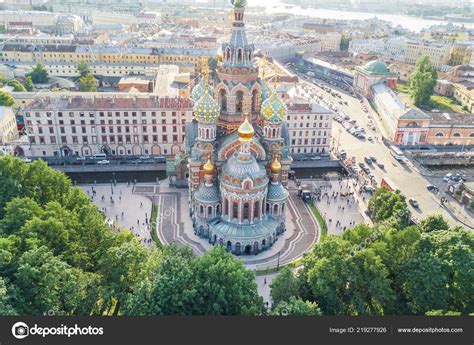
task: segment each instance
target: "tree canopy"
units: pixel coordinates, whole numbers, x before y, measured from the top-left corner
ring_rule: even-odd
[[[409,79],[408,83],[409,93],[413,101],[416,106],[420,106],[427,103],[430,99],[434,92],[434,87],[436,83],[437,77],[437,73],[436,69],[433,65],[428,56],[424,55],[417,60],[415,70]]]
[[[30,77],[31,77],[33,83],[38,84],[43,84],[48,82],[48,73],[43,64],[42,64],[38,62],[36,66],[33,68],[34,69],[25,76]]]
[[[79,82],[79,87],[80,91],[85,92],[96,92],[97,90],[96,82],[92,74],[90,73],[89,73],[84,76],[80,77]]]
[[[2,91],[0,91],[0,106],[12,106],[16,103],[15,102],[13,98],[9,93]]]

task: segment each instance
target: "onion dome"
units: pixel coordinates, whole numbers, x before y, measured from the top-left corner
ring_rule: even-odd
[[[244,141],[248,141],[252,139],[255,133],[255,131],[252,125],[249,121],[247,116],[246,115],[244,122],[239,126],[238,131],[239,137]]]
[[[215,122],[220,114],[220,106],[216,100],[210,95],[208,90],[206,90],[203,95],[194,105],[194,114],[197,119],[206,122]]]
[[[279,201],[287,199],[288,195],[288,191],[283,187],[281,183],[277,182],[277,183],[270,182],[268,186],[267,199],[267,200],[272,201]]]
[[[260,113],[263,118],[268,121],[273,122],[278,122],[282,121],[287,113],[287,107],[285,103],[281,100],[276,91],[274,91],[267,100],[263,102]]]
[[[261,91],[262,98],[262,102],[266,101],[274,92],[274,90],[269,86],[268,82],[264,79],[262,79],[261,84],[262,93]]]
[[[207,175],[212,175],[214,173],[215,169],[215,168],[209,158],[208,161],[204,164],[203,169],[204,173]]]
[[[265,168],[259,164],[253,156],[247,160],[241,160],[237,154],[233,154],[223,166],[223,174],[224,178],[220,180],[225,184],[238,185],[240,186],[240,182],[248,178],[254,181],[254,185],[260,185],[268,183],[267,173]],[[237,179],[237,181],[233,183],[233,179]]]
[[[204,79],[201,79],[199,83],[195,86],[191,92],[191,97],[195,103],[197,101],[203,96],[205,92]]]
[[[270,163],[270,168],[271,172],[276,174],[281,172],[282,167],[281,164],[277,158],[275,157],[271,164]]]
[[[196,201],[204,203],[216,203],[220,201],[220,195],[218,187],[214,184],[210,184],[208,185],[204,183],[202,183],[195,192],[194,197]]]

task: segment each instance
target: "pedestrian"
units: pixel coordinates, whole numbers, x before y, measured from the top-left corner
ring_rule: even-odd
[[[122,211],[121,216],[123,219],[124,215],[124,212]]]
[[[140,223],[139,219],[137,219],[137,225],[141,224]]]
[[[121,201],[121,196],[119,196],[119,201]]]
[[[140,208],[144,207],[143,206],[142,202],[140,202]]]
[[[265,276],[264,281],[264,285],[266,285],[267,281]]]

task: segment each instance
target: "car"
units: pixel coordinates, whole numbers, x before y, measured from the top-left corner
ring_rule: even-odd
[[[317,160],[321,160],[321,157],[319,156],[318,156],[311,157],[311,160],[316,161]]]
[[[105,165],[110,164],[110,161],[108,160],[101,160],[96,163],[100,165]]]
[[[462,178],[460,174],[457,174],[453,176],[452,175],[451,180],[452,180],[456,182],[458,182],[462,180]]]
[[[31,163],[32,161],[30,158],[26,157],[22,157],[21,160],[26,163]]]
[[[428,184],[426,187],[428,191],[437,192],[439,190],[438,187],[434,186],[435,185]]]
[[[413,198],[409,198],[409,202],[411,206],[415,208],[419,208],[419,205],[417,201]]]
[[[142,160],[149,160],[150,158],[150,156],[148,155],[142,155],[144,156],[140,156],[139,159]]]
[[[369,156],[365,156],[367,157],[364,157],[364,161],[369,165],[371,165],[373,163],[371,158]]]
[[[381,169],[383,170],[385,168],[384,165],[385,164],[379,163],[375,164]]]
[[[368,136],[367,139],[368,141],[373,142],[373,140],[372,136]]]
[[[448,173],[443,177],[443,181],[446,182],[448,182],[451,178],[453,175],[453,173]]]
[[[359,133],[357,136],[357,138],[361,139],[365,139],[366,137],[364,133]]]
[[[465,183],[467,180],[467,175],[462,175],[461,178]]]
[[[76,159],[76,161],[85,161],[86,159],[86,157],[84,156],[78,156]]]
[[[364,170],[366,167],[364,163],[361,162],[358,164],[361,169]]]
[[[376,163],[377,162],[377,158],[373,156],[367,156],[373,161],[371,162]]]

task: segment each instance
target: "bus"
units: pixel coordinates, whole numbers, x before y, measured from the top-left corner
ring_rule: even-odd
[[[94,154],[91,158],[91,159],[96,160],[103,160],[107,158],[107,155],[104,153],[97,153],[99,154]]]
[[[398,189],[398,188],[393,181],[386,177],[382,177],[380,185],[380,187],[385,187],[388,191],[393,192],[400,189]]]
[[[396,160],[401,162],[402,161],[404,160],[404,155],[402,151],[397,147],[393,145],[391,147],[390,145],[391,154]]]

